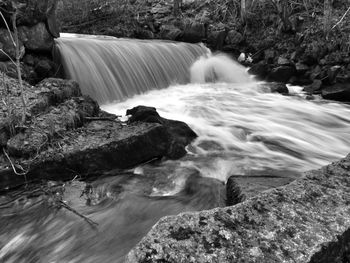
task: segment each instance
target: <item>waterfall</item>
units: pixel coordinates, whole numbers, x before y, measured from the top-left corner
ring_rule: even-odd
[[[60,38],[56,39],[55,52],[55,59],[59,61],[63,68],[64,74],[66,78],[74,79],[79,83],[83,93],[89,95],[100,103],[119,101],[137,94],[141,94],[148,90],[165,88],[172,84],[184,84],[190,82],[190,68],[197,58],[209,52],[207,48],[200,44],[191,44],[179,42],[139,40],[121,39],[112,37],[100,36],[92,36],[73,34],[61,34]]]

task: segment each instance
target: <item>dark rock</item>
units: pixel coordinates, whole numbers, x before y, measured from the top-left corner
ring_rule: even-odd
[[[264,80],[268,74],[269,72],[269,66],[265,61],[261,61],[257,63],[252,65],[248,72],[249,73],[253,75],[257,76],[258,79]]]
[[[282,57],[280,56],[277,61],[277,64],[281,66],[291,66],[292,64],[290,60],[284,57]]]
[[[322,97],[325,99],[340,101],[345,102],[350,102],[350,83],[339,83],[332,86],[322,89]]]
[[[341,69],[341,66],[332,66],[332,67],[328,69],[327,73],[328,77],[328,82],[330,83],[334,83],[337,76]]]
[[[288,185],[264,192],[235,206],[227,207],[192,213],[184,213],[174,216],[169,216],[162,218],[126,257],[126,262],[179,262],[296,262],[300,263],[309,262],[336,262],[340,258],[346,258],[350,225],[349,213],[350,191],[350,180],[348,175],[350,171],[350,154],[347,158],[327,166],[319,170],[307,172],[300,178]],[[185,239],[175,239],[170,236],[172,232],[181,228],[188,234]]]
[[[294,76],[289,80],[290,84],[294,85],[303,86],[310,85],[312,82],[313,81],[308,78],[304,76],[296,77],[298,76]]]
[[[0,61],[7,61],[11,59],[15,60],[16,56],[16,51],[14,43],[13,43],[9,33],[6,28],[0,28],[0,49],[2,49],[7,55],[0,51]],[[21,57],[23,57],[25,49],[23,45],[22,41],[19,40],[20,51]],[[9,55],[10,57],[10,58],[8,57]]]
[[[234,176],[230,176],[227,181],[226,184],[226,204],[227,206],[231,206],[239,203],[243,201],[245,198],[241,191],[240,187],[237,183]]]
[[[65,101],[66,100],[73,97],[82,96],[81,91],[77,82],[72,80],[68,80],[53,78],[49,78],[42,81],[35,86],[39,93],[37,101],[30,106],[30,110],[33,115],[37,114],[45,110],[49,106],[53,105],[53,106]]]
[[[289,93],[289,91],[287,87],[284,83],[280,83],[272,82],[274,83],[269,83],[267,84],[271,91],[272,92],[274,93],[275,92],[282,94],[284,94],[284,95]]]
[[[173,40],[173,41],[177,41],[181,39],[183,33],[182,32],[179,28],[172,26],[164,25],[166,26],[162,26],[161,29],[160,35],[162,39]]]
[[[269,81],[286,82],[295,74],[295,67],[291,66],[279,66],[271,70],[270,74],[268,75],[268,79]]]
[[[185,147],[198,136],[196,134],[187,124],[180,121],[170,120],[160,117],[155,108],[151,107],[143,106],[138,106],[131,109],[127,110],[126,114],[131,116],[129,120],[129,123],[141,122],[158,123],[164,126],[169,134],[170,146],[168,150],[167,157],[174,159],[180,158],[186,154]]]
[[[320,91],[322,85],[322,81],[317,79],[313,80],[312,84],[309,85],[305,87],[304,88],[303,90],[310,94],[314,94],[315,92]]]
[[[275,51],[271,49],[268,49],[264,51],[264,57],[265,61],[269,64],[273,64],[276,56],[276,52]]]
[[[227,35],[227,31],[223,29],[224,30],[217,30],[211,31],[208,33],[207,40],[208,45],[211,47],[215,50],[221,50],[224,45],[225,39]]]
[[[52,48],[54,44],[53,36],[49,33],[44,23],[40,23],[35,25],[31,27],[23,26],[22,26],[18,28],[19,36],[20,40],[24,43],[25,48],[32,51],[36,51],[38,52],[42,51],[51,52]]]
[[[295,64],[297,74],[300,75],[301,75],[308,71],[309,70],[309,66],[308,66],[305,64],[299,62]]]
[[[225,39],[225,43],[229,45],[236,45],[240,44],[243,40],[243,38],[242,34],[235,30],[229,30]]]
[[[305,49],[303,57],[301,58],[301,62],[310,66],[316,63],[326,55],[327,51],[327,49],[323,41],[314,41],[311,43],[307,44]]]
[[[55,12],[56,10],[58,1],[46,0],[28,0],[24,1],[20,1],[17,18],[17,25],[22,26],[33,26],[41,22],[48,23],[49,32],[55,37],[59,37],[59,30],[57,25]],[[8,24],[11,24],[11,13],[13,13],[12,0],[6,0],[4,1],[0,1],[0,9],[3,10],[3,14]],[[0,19],[0,25],[3,23],[2,19]]]
[[[322,70],[320,66],[318,65],[316,65],[312,70],[311,75],[310,73],[310,78],[313,80],[317,78],[319,79],[323,78],[321,76]]]
[[[205,37],[205,27],[203,23],[193,22],[194,23],[186,24],[182,35],[181,40],[185,42],[194,43],[202,42]]]
[[[37,74],[37,78],[42,80],[42,79],[46,78],[51,77],[53,76],[55,72],[55,67],[56,69],[54,62],[48,59],[42,59],[35,65],[34,69],[36,74]]]

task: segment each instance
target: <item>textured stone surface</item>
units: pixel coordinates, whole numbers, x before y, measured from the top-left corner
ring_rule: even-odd
[[[19,37],[24,44],[25,48],[29,50],[38,52],[42,51],[51,52],[51,50],[54,44],[54,39],[47,29],[45,24],[41,22],[32,27],[22,26],[18,28],[19,36]]]
[[[177,216],[171,216],[162,218],[132,251],[128,254],[126,262],[267,262],[325,262],[345,262],[341,259],[349,257],[348,245],[350,222],[350,154],[345,159],[317,170],[308,172],[302,177],[286,186],[270,190],[263,193],[235,206],[192,213],[184,213]]]

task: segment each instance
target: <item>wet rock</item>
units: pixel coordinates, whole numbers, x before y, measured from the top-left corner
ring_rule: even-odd
[[[332,86],[322,89],[322,97],[325,99],[340,101],[345,102],[350,102],[350,83],[339,83]]]
[[[0,61],[7,61],[11,59],[15,60],[16,56],[16,51],[14,43],[13,43],[9,33],[6,28],[0,28],[0,49],[2,49],[7,55],[0,51]],[[20,51],[21,57],[23,57],[25,49],[23,45],[22,41],[19,41]],[[9,55],[10,57],[10,58],[8,57]]]
[[[350,171],[350,155],[345,159],[327,166],[319,170],[307,172],[304,176],[285,186],[264,192],[254,197],[234,206],[192,213],[185,213],[175,216],[168,216],[161,219],[141,241],[136,247],[129,252],[126,262],[242,262],[295,262],[299,263],[310,262],[337,262],[337,258],[346,258],[348,253],[346,240],[350,231],[350,223],[348,202],[350,202],[350,180],[348,175]],[[175,239],[173,233],[184,233]]]
[[[269,73],[269,66],[265,61],[261,61],[257,63],[252,65],[248,72],[249,73],[253,75],[257,76],[258,79],[264,80],[267,76]]]
[[[87,174],[115,169],[126,169],[148,161],[166,156],[168,150],[169,144],[168,134],[165,127],[159,124],[153,123],[138,123],[122,126],[119,122],[113,121],[100,121],[96,120],[84,125],[82,128],[65,133],[64,138],[59,140],[61,146],[52,147],[41,153],[37,160],[32,163],[32,170],[31,175],[37,177],[45,177],[50,176],[58,178],[64,175],[69,170],[73,170],[81,174]]]
[[[190,43],[195,43],[202,42],[202,41],[205,37],[205,27],[203,23],[193,22],[189,24],[186,24],[181,38],[182,41]]]
[[[295,67],[291,66],[279,66],[271,70],[270,74],[268,75],[268,79],[269,81],[286,82],[295,74]]]
[[[186,153],[185,147],[198,136],[196,134],[187,124],[180,121],[170,120],[160,117],[155,108],[151,107],[142,106],[138,106],[131,109],[127,110],[126,114],[131,116],[129,120],[129,123],[141,122],[158,123],[164,126],[169,134],[170,144],[167,155],[170,158],[176,159],[181,157],[185,155]]]
[[[318,91],[320,91],[322,85],[322,81],[317,79],[315,79],[311,84],[305,87],[304,88],[303,90],[310,94],[312,94]]]
[[[226,204],[227,206],[231,206],[239,203],[243,201],[245,198],[241,191],[240,187],[237,183],[234,176],[230,176],[227,181],[226,184]]]
[[[216,50],[221,50],[224,45],[225,39],[227,35],[227,31],[223,29],[219,29],[217,30],[211,30],[208,34],[207,38],[207,42],[209,46]]]
[[[279,83],[273,82],[275,83],[268,83],[268,85],[272,93],[276,92],[282,94],[288,94],[289,92],[288,88],[287,87],[284,83]]]
[[[31,51],[42,52],[42,51],[47,52],[51,52],[54,42],[53,36],[49,33],[44,23],[41,22],[31,27],[26,26],[22,26],[18,28],[19,36],[20,40],[24,43],[25,48]]]

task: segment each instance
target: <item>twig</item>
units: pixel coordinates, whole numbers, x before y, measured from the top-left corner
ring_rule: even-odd
[[[332,30],[342,22],[342,21],[350,10],[350,7],[349,7],[342,17],[331,29]]]
[[[13,64],[16,65],[16,64],[12,58],[2,49],[0,49],[0,53],[1,52],[8,57]]]
[[[62,201],[60,200],[57,201],[63,206],[63,207],[72,212],[78,216],[82,218],[95,230],[97,230],[98,223],[97,223],[85,216],[80,213]]]
[[[6,148],[3,148],[3,152],[7,158],[11,165],[12,169],[15,174],[20,176],[24,176],[26,182],[27,182],[26,173],[27,175],[28,171],[25,171],[22,173],[17,172],[17,171],[13,163],[5,149]]]

